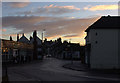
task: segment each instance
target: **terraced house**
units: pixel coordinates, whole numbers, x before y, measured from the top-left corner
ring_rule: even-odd
[[[26,38],[24,34],[23,34],[21,38],[20,39],[18,34],[17,37],[17,41],[13,41],[11,36],[10,35],[10,40],[6,40],[2,39],[2,56],[3,62],[6,61],[14,61],[14,59],[19,59],[20,62],[23,58],[24,59],[27,61],[35,60],[37,59],[41,59],[42,57],[42,40],[37,37],[37,32],[35,31],[34,30],[33,37],[30,37],[30,40]]]

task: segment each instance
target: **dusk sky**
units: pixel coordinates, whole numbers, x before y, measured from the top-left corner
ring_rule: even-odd
[[[44,36],[49,40],[55,40],[55,39],[60,37],[64,40],[68,40],[68,42],[71,38],[71,42],[75,43],[79,43],[82,45],[86,44],[85,43],[84,37],[86,36],[85,29],[86,29],[93,23],[101,17],[99,16],[108,16],[106,15],[117,16],[118,14],[118,3],[116,2],[3,2],[2,5],[2,38],[5,39],[9,39],[10,34],[13,38],[13,40],[16,40],[16,36],[17,32],[19,34],[25,33],[26,37],[29,39],[30,36],[32,36],[32,32],[35,30],[37,30],[38,35],[41,39],[41,35],[44,28],[45,29]]]

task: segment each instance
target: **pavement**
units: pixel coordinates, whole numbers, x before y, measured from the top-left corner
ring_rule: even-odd
[[[79,81],[82,82],[90,82],[95,81],[93,82],[98,81],[96,82],[101,81],[112,81],[117,82],[115,81],[120,81],[118,77],[118,75],[112,75],[112,74],[110,75],[106,74],[94,73],[82,71],[77,71],[69,69],[63,67],[63,65],[71,63],[71,61],[61,60],[54,58],[45,58],[42,62],[40,61],[36,61],[29,63],[31,64],[26,64],[14,66],[9,66],[8,69],[8,74],[9,80],[11,83],[17,81],[24,82],[22,81],[26,82],[30,82],[30,81],[34,82],[39,81],[37,82],[50,81],[60,81],[65,82],[63,81],[72,82],[70,81],[75,82]],[[72,62],[75,63],[80,63],[78,62]]]
[[[83,64],[79,61],[71,61],[73,62],[63,65],[64,68],[70,69],[78,71],[90,71],[89,67],[85,64]]]
[[[94,73],[98,72],[97,73],[107,74],[111,74],[114,75],[112,74],[118,75],[119,74],[120,76],[120,69],[91,69],[85,64],[83,64],[79,61],[72,61],[74,62],[63,65],[63,67],[69,69],[79,71],[81,71]]]

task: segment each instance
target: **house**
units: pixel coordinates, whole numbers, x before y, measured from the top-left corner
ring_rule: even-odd
[[[60,59],[73,59],[80,60],[80,44],[78,43],[70,43],[69,41],[69,43],[66,41],[63,42],[63,44],[61,38],[58,38],[55,42],[51,44],[50,53],[52,56]]]
[[[34,30],[33,37],[34,38],[30,37],[30,40],[26,38],[24,34],[23,34],[21,38],[19,38],[19,34],[17,34],[17,41],[13,41],[11,36],[10,35],[10,40],[1,39],[2,41],[2,57],[4,63],[6,60],[9,61],[14,61],[15,58],[19,59],[19,61],[23,60],[24,57],[26,61],[34,60],[38,59],[42,59],[43,58],[42,55],[42,40],[37,37],[37,32],[35,31]]]
[[[33,46],[32,44],[28,44],[21,42],[13,41],[2,39],[2,44],[1,42],[2,46],[2,62],[4,62],[8,61],[9,62],[14,61],[15,58],[19,59],[19,61],[21,61],[23,56],[27,57],[32,58],[32,54]]]
[[[91,67],[89,68],[96,69],[120,69],[120,22],[119,24],[120,20],[120,16],[102,16],[102,17],[86,29],[85,32],[87,32],[87,36],[85,37],[86,41],[85,51],[86,63]]]
[[[64,48],[62,52],[62,53],[61,57],[64,59],[71,59],[80,60],[80,44],[78,43],[68,43]]]
[[[20,42],[30,44],[30,41],[25,37],[24,32],[22,36],[19,40],[19,33],[17,36],[17,41]]]
[[[43,59],[42,45],[42,40],[37,36],[37,32],[36,29],[33,33],[33,37],[30,37],[30,44],[33,44],[34,46],[33,55],[35,60],[36,59]]]
[[[37,36],[37,32],[36,29],[33,33],[33,37],[30,36],[30,40],[26,38],[24,34],[23,34],[21,38],[19,40],[19,35],[17,35],[17,41],[20,42],[28,44],[33,44],[33,52],[32,50],[33,54],[32,52],[33,56],[32,58],[35,60],[36,59],[42,59],[42,40]],[[22,52],[22,54],[23,54],[23,53]]]
[[[31,57],[31,61],[33,58],[33,51],[30,51],[26,49],[22,49],[20,50],[19,51],[19,56],[21,57],[25,57],[27,60],[28,57]],[[19,40],[19,34],[17,34],[17,42],[20,42],[25,44],[29,44],[30,46],[30,41],[25,37],[24,32],[22,36]],[[16,48],[15,50],[17,51]],[[13,55],[14,57],[14,54]],[[29,56],[28,55],[29,53]]]

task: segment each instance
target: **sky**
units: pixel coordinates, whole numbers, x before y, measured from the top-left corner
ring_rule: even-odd
[[[85,39],[86,34],[84,31],[92,24],[99,19],[100,19],[101,16],[108,16],[106,15],[117,16],[118,14],[118,3],[116,2],[30,2],[27,0],[29,2],[2,2],[2,17],[1,16],[0,18],[2,18],[2,29],[1,28],[2,34],[2,38],[5,39],[9,39],[9,36],[12,36],[14,41],[15,39],[16,41],[16,34],[20,34],[21,37],[23,32],[29,40],[30,35],[31,37],[34,30],[37,30],[37,33],[40,38],[43,31],[45,28],[44,34],[44,38],[46,38],[49,40],[54,40],[60,37],[61,37],[63,41],[65,40],[70,41],[74,43],[80,43],[81,45],[85,45]]]

